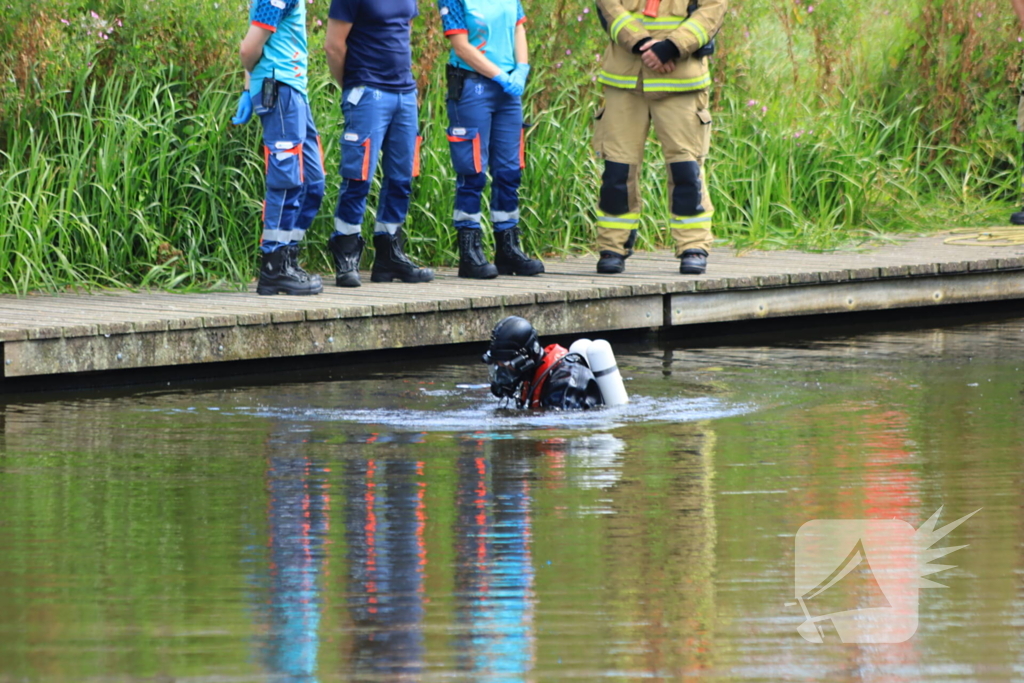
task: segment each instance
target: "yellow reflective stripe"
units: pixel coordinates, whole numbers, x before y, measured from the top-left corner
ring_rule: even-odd
[[[712,223],[712,219],[714,215],[714,211],[709,211],[698,215],[686,217],[672,216],[671,223],[671,228],[694,229],[702,229],[700,228],[710,229]]]
[[[617,40],[618,36],[622,29],[626,24],[634,19],[634,15],[627,12],[624,12],[613,22],[610,28],[610,34],[613,40]]]
[[[645,28],[663,29],[674,30],[680,27],[686,22],[686,18],[676,17],[668,17],[650,18],[641,16]]]
[[[616,87],[635,88],[637,84],[637,77],[617,76],[612,74],[602,69],[599,74],[598,81],[603,84]]]
[[[610,216],[598,210],[597,215],[598,219],[597,223],[598,227],[613,229],[624,229],[631,230],[639,223],[641,214],[637,213],[631,213],[618,216]]]
[[[688,19],[683,22],[682,26],[692,32],[697,38],[699,42],[699,46],[702,47],[709,42],[710,38],[703,26],[693,19]]]
[[[653,79],[644,81],[644,92],[684,92],[700,90],[710,86],[712,80],[709,72],[702,77],[695,79]]]

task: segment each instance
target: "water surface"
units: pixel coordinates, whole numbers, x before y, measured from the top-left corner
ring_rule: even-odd
[[[663,680],[1024,681],[1024,511],[1021,504],[1024,368],[1024,320],[750,348],[618,347],[633,404],[585,414],[529,413],[501,408],[480,385],[486,368],[469,357],[327,382],[5,405],[0,420],[0,683],[28,681],[434,681]],[[795,535],[812,519],[901,519],[917,528],[943,505],[942,523],[983,510],[937,545],[970,545],[941,562],[957,567],[932,577],[949,588],[921,590],[918,634],[901,645],[849,645],[827,631],[824,644],[807,643],[796,631],[805,617],[794,596]]]

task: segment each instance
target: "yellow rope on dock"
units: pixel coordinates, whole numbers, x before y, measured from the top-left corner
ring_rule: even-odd
[[[966,228],[951,230],[947,234],[955,235],[944,240],[945,244],[965,246],[1000,247],[1020,245],[1024,245],[1024,226],[1016,226],[1014,227],[973,228]]]

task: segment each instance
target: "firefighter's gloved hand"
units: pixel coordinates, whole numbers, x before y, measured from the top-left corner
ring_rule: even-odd
[[[632,49],[632,53],[639,55],[644,51],[644,47],[654,39],[648,37],[641,40],[634,45]]]
[[[509,95],[516,97],[521,96],[524,88],[513,81],[510,75],[504,72],[500,72],[491,79],[501,86],[504,92]]]
[[[529,64],[525,63],[517,63],[516,67],[510,75],[510,81],[519,87],[521,92],[525,92],[526,84],[531,68]]]
[[[663,64],[667,63],[678,58],[681,54],[679,48],[671,41],[666,39],[661,41],[656,42],[650,47],[650,51],[654,53]]]
[[[238,103],[236,114],[230,121],[235,125],[244,125],[252,118],[253,112],[253,108],[249,90],[243,91]]]

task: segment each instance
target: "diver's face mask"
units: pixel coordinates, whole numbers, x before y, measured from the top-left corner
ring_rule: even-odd
[[[489,371],[490,387],[493,395],[499,398],[513,398],[519,386],[535,368],[536,362],[526,356],[519,355],[508,361],[497,361],[491,358],[490,353],[484,355],[484,360],[488,365]]]

